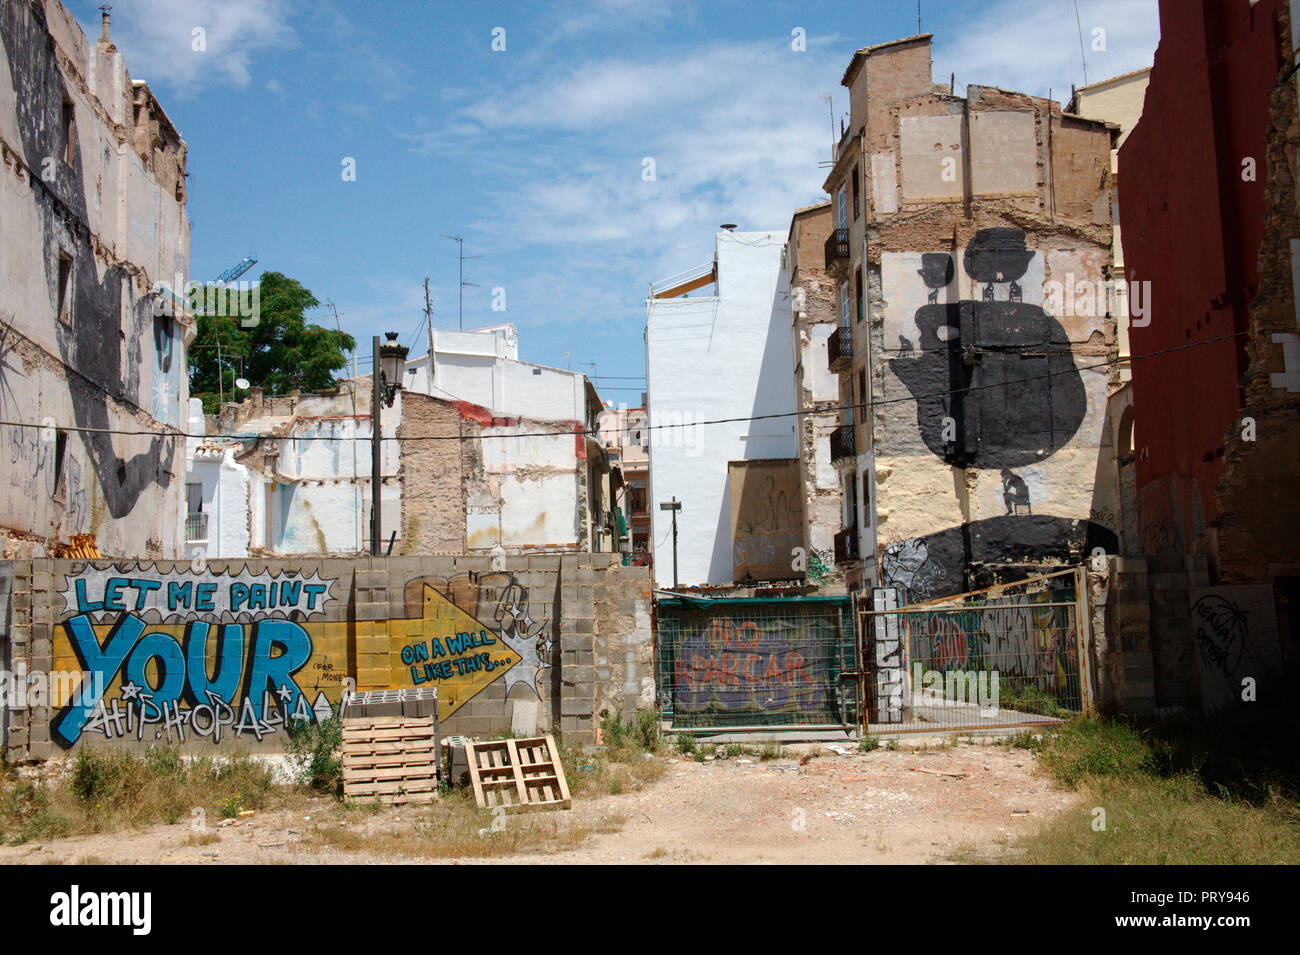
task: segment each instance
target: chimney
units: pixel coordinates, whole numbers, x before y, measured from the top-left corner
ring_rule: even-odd
[[[100,7],[101,15],[101,24],[102,28],[100,42],[106,45],[110,43],[110,17],[111,5],[105,4]]]

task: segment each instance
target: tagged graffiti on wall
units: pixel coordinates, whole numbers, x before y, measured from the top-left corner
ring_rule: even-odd
[[[75,685],[53,702],[59,711],[50,724],[52,738],[69,748],[85,736],[176,743],[234,738],[261,741],[289,723],[328,719],[353,680],[358,690],[434,685],[439,691],[439,716],[445,720],[495,680],[506,678],[506,690],[521,682],[536,694],[538,675],[550,665],[552,641],[547,620],[535,621],[528,611],[527,590],[509,573],[417,578],[404,585],[405,614],[378,620],[325,619],[337,581],[313,575],[128,571],[91,568],[79,576],[69,576],[63,591],[66,616],[55,628],[53,667],[82,673],[94,692],[80,693]]]
[[[1272,588],[1267,585],[1222,585],[1215,587],[1191,589],[1189,593],[1191,634],[1199,676],[1202,704],[1207,710],[1217,709],[1232,701],[1257,698],[1258,685],[1266,682],[1281,670],[1282,655]]]
[[[835,687],[840,666],[840,625],[837,611],[748,617],[738,613],[692,613],[670,622],[671,695],[675,721],[681,725],[706,725],[710,722],[760,721],[776,715],[797,716],[796,723],[840,722]]]
[[[803,547],[803,508],[798,460],[775,459],[728,463],[728,473],[733,539],[733,576],[735,580],[757,579],[764,580],[788,579],[802,576],[802,570],[795,570],[792,561],[796,547]]]
[[[1023,597],[1007,598],[976,606],[908,612],[901,615],[908,642],[910,662],[936,672],[959,671],[997,672],[1001,684],[1013,693],[1033,688],[1062,702],[1077,704],[1080,699],[1079,668],[1074,607],[1068,606],[1070,594],[1045,592],[1032,602]],[[1035,603],[1049,603],[1057,606],[1039,606]]]

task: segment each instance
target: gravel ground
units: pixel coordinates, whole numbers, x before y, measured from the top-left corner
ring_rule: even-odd
[[[612,817],[624,820],[619,831],[591,835],[578,849],[480,859],[424,860],[461,863],[506,862],[536,864],[632,863],[929,863],[950,861],[959,849],[966,856],[996,858],[1010,839],[1070,805],[1075,797],[1046,778],[1029,751],[985,744],[961,744],[954,747],[834,754],[822,747],[821,756],[801,759],[798,754],[765,762],[750,758],[703,761],[670,760],[665,775],[638,792],[575,800],[564,821],[593,828]],[[213,830],[221,841],[197,846],[188,822],[131,832],[59,839],[43,843],[0,847],[0,863],[95,862],[125,864],[374,863],[422,861],[408,856],[332,849],[309,851],[301,843],[316,821],[339,818],[338,810],[325,801],[298,811],[267,813]],[[350,822],[360,830],[392,831],[417,820],[418,808],[389,809]]]

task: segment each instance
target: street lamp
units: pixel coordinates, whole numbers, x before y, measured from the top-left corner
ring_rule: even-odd
[[[372,475],[371,554],[378,557],[381,552],[381,474],[382,444],[381,407],[393,407],[397,394],[401,389],[401,381],[408,349],[397,341],[398,333],[388,331],[382,344],[378,335],[373,337],[372,352],[372,379],[373,383],[372,406]]]

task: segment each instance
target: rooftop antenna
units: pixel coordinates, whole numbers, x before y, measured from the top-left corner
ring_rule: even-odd
[[[923,32],[922,30],[921,7],[921,0],[917,0],[917,31],[918,35]]]
[[[1081,54],[1081,63],[1085,88],[1088,84],[1086,69],[1085,49],[1077,0],[1074,0],[1074,9],[1075,15]]]
[[[835,134],[835,120],[833,106],[833,98],[831,93],[821,93],[821,98],[827,102],[830,116],[832,135],[832,155],[838,142]]]
[[[440,234],[444,237],[457,242],[458,246],[459,275],[460,279],[459,284],[458,328],[463,331],[463,288],[468,286],[477,287],[477,283],[466,283],[463,278],[463,264],[466,259],[475,259],[482,258],[482,256],[465,256],[463,252],[463,238],[457,235]]]

